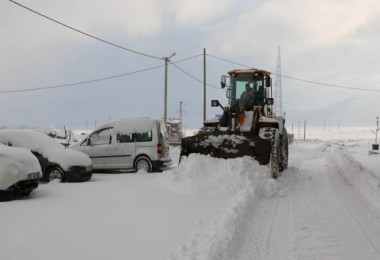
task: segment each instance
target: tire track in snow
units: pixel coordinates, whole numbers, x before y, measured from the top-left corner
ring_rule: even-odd
[[[324,170],[313,166],[320,165],[324,165],[324,158],[320,159],[307,161],[308,169],[303,168],[302,174],[299,178],[297,185],[292,186],[294,190],[293,197],[293,210],[294,217],[292,231],[294,235],[292,243],[292,252],[294,259],[345,259],[345,256],[341,249],[337,238],[331,231],[329,218],[326,214],[328,210],[326,207],[327,204],[318,187],[322,186],[324,182],[320,180],[320,176],[314,176],[322,174],[316,172],[315,169]]]
[[[244,228],[245,228],[243,237],[240,236],[239,245],[236,245],[235,254],[231,255],[229,259],[238,259],[242,260],[249,259],[281,259],[281,256],[285,254],[289,254],[288,250],[289,246],[287,242],[289,238],[282,241],[283,236],[278,236],[278,232],[285,234],[289,234],[287,231],[289,224],[287,219],[279,219],[276,217],[280,214],[287,214],[288,206],[284,207],[281,203],[281,197],[275,196],[277,197],[260,197],[256,199],[254,204],[251,205],[250,214],[251,218],[249,222]]]
[[[380,259],[380,226],[378,223],[380,213],[370,205],[368,203],[362,196],[360,191],[356,186],[349,178],[346,174],[351,171],[356,166],[354,162],[345,160],[346,155],[337,151],[330,159],[332,172],[336,173],[334,177],[339,180],[344,184],[343,187],[347,196],[342,196],[343,204],[348,214],[358,229],[358,236],[362,237],[367,243],[369,250],[373,255],[374,259]]]
[[[367,209],[363,207],[360,198],[356,197],[351,186],[346,183],[338,174],[339,170],[338,164],[332,160],[333,152],[329,149],[298,149],[292,151],[291,166],[278,180],[287,192],[286,196],[262,197],[256,197],[250,209],[251,218],[245,227],[245,233],[235,240],[234,254],[228,259],[258,259],[262,260],[269,259],[298,260],[315,259],[322,260],[326,259],[345,260],[367,259],[372,260],[380,259],[376,246],[380,244],[380,231]],[[371,226],[374,230],[368,230]]]

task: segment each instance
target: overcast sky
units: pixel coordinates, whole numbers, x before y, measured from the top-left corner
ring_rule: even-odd
[[[203,71],[203,49],[206,48],[207,80],[207,118],[220,113],[220,109],[210,107],[210,99],[219,99],[222,104],[227,104],[224,90],[220,89],[220,76],[229,70],[246,66],[268,70],[274,73],[272,82],[276,82],[278,46],[281,46],[282,100],[288,123],[297,124],[305,120],[315,125],[352,125],[371,126],[376,124],[376,116],[380,115],[380,19],[380,0],[262,0],[145,0],[141,1],[115,0],[16,0],[21,4],[69,26],[122,47],[118,48],[86,36],[29,11],[7,0],[1,0],[0,5],[0,108],[2,113],[0,126],[12,127],[24,125],[33,126],[50,125],[73,128],[85,127],[90,129],[111,119],[140,116],[164,117],[164,62],[161,58],[176,53],[170,60],[176,64],[168,66],[168,117],[179,117],[181,100],[185,128],[199,128],[203,120]],[[49,88],[56,86],[111,77],[122,76],[90,83],[63,87]],[[48,88],[44,90],[10,93],[5,91],[30,89]],[[313,81],[321,84],[306,82]]]

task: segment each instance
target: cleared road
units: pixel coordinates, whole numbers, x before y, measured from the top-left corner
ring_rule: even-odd
[[[250,221],[246,223],[232,243],[229,258],[242,260],[249,259],[319,259],[338,259],[347,260],[366,259],[371,260],[380,259],[380,216],[379,209],[373,206],[350,179],[346,177],[346,173],[355,174],[356,166],[354,162],[350,162],[344,158],[344,154],[338,146],[326,145],[318,148],[314,147],[303,149],[295,146],[291,152],[290,168],[278,180],[283,184],[283,192],[278,196],[256,198],[249,208]]]

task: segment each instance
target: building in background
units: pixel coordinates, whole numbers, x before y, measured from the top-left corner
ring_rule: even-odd
[[[169,141],[170,145],[180,145],[182,137],[183,137],[182,128],[182,123],[179,119],[173,118],[169,118],[167,121],[167,128],[169,136]]]

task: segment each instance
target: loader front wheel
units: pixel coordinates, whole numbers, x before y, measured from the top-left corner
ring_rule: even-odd
[[[284,129],[283,133],[280,137],[280,162],[279,171],[281,172],[285,170],[288,166],[288,136],[286,130]]]
[[[280,166],[279,162],[280,158],[280,153],[279,140],[277,137],[277,140],[273,143],[272,148],[270,163],[270,169],[271,175],[275,180],[279,175],[279,170]]]

